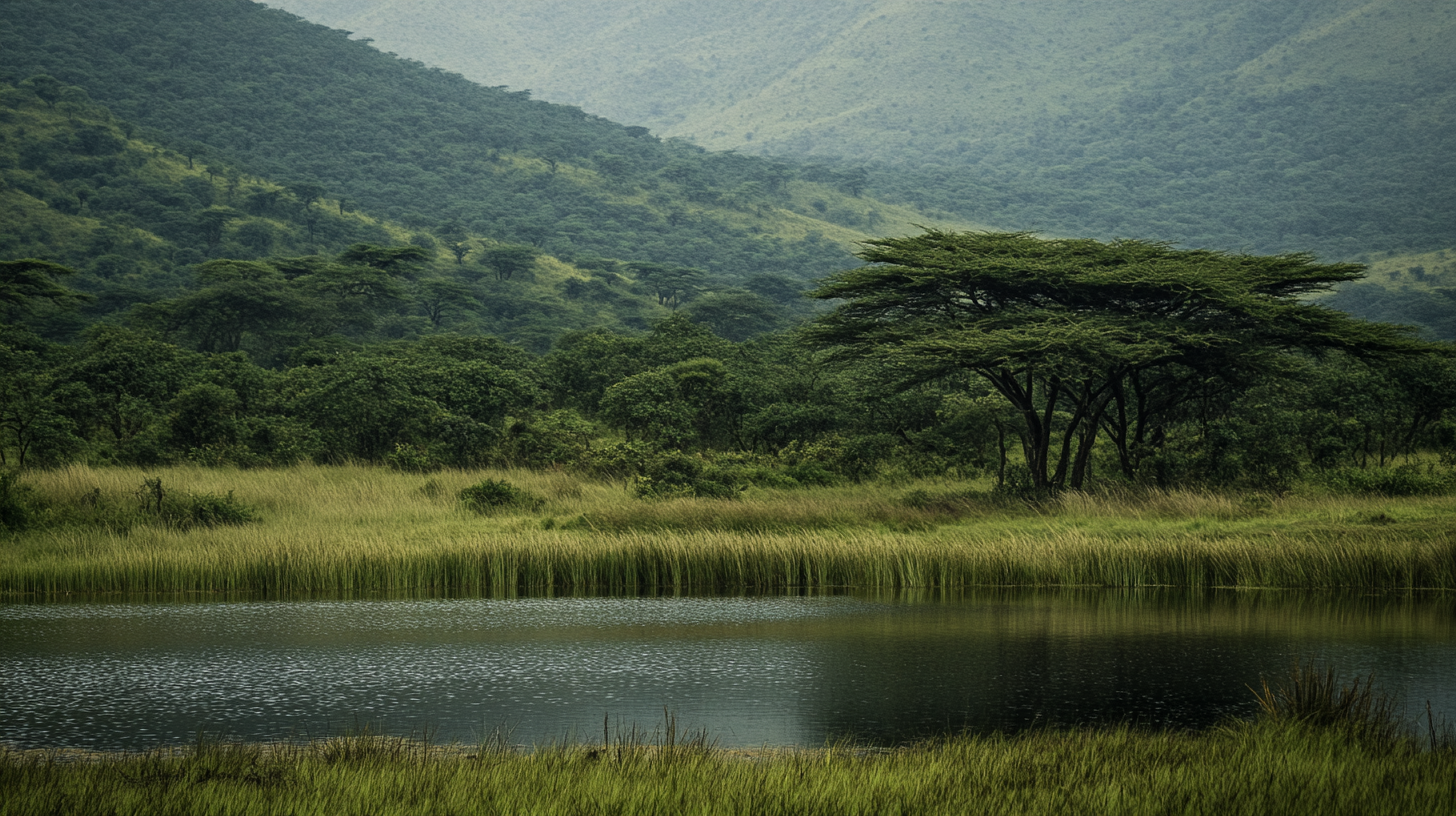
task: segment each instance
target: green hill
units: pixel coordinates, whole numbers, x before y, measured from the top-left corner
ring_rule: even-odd
[[[553,64],[592,74],[603,94],[637,74],[608,71],[615,53],[660,61],[694,51],[715,65],[697,73],[669,60],[639,96],[679,112],[749,110],[749,99],[832,108],[857,97],[885,108],[876,131],[868,107],[845,108],[827,137],[786,112],[743,146],[828,154],[856,139],[881,161],[804,163],[716,152],[398,58],[277,9],[227,0],[110,0],[85,5],[3,0],[9,27],[0,31],[0,69],[14,84],[41,73],[58,79],[11,89],[0,256],[50,258],[78,268],[96,300],[78,317],[54,316],[50,335],[192,287],[195,265],[209,259],[336,255],[354,243],[420,243],[436,254],[438,276],[468,283],[475,307],[450,316],[453,329],[496,333],[542,349],[564,330],[592,325],[631,328],[701,295],[699,313],[763,329],[803,308],[792,294],[804,281],[849,264],[855,239],[912,232],[917,224],[962,228],[990,223],[1062,234],[1135,236],[1254,251],[1311,249],[1338,258],[1367,259],[1456,247],[1450,86],[1439,81],[1446,54],[1433,44],[1448,10],[1439,4],[1227,4],[1218,11],[1169,9],[1156,0],[1104,6],[1069,3],[1030,4],[1015,14],[981,4],[864,2],[823,6],[663,3],[626,6],[531,5],[351,3],[347,10],[382,25],[405,7],[435,31],[496,31],[479,52],[509,69],[502,43],[529,42],[540,65],[577,42],[576,58]],[[1336,302],[1362,316],[1417,323],[1448,337],[1440,289],[1411,279],[1411,296],[1387,297],[1388,282]],[[486,248],[529,245],[541,280],[494,281]],[[425,330],[421,310],[404,308],[384,330],[402,337]],[[84,145],[100,127],[130,146],[109,155]],[[745,318],[748,294],[775,301],[775,320]],[[695,93],[731,85],[732,106]],[[968,71],[984,79],[959,92],[946,83]],[[469,246],[459,265],[446,248]]]
[[[123,120],[153,129],[177,151],[221,161],[286,184],[319,186],[330,199],[414,229],[434,228],[534,246],[564,259],[608,258],[701,268],[718,284],[741,284],[755,274],[774,273],[803,281],[851,263],[848,242],[870,231],[909,230],[908,222],[934,219],[845,193],[843,180],[831,173],[807,179],[791,164],[732,154],[715,154],[561,106],[540,102],[391,56],[280,11],[233,0],[107,0],[79,7],[57,2],[6,2],[0,5],[10,25],[0,31],[0,68],[16,81],[38,74],[54,76],[62,86],[79,86]]]
[[[584,270],[534,251],[525,273],[505,283],[479,262],[500,244],[468,235],[453,237],[467,252],[458,264],[449,240],[350,210],[339,198],[306,198],[312,191],[302,185],[287,187],[214,161],[203,163],[151,142],[70,87],[69,100],[51,107],[25,84],[0,89],[0,258],[39,258],[67,266],[78,273],[65,283],[92,298],[77,310],[43,310],[28,321],[53,337],[67,337],[94,321],[112,318],[199,291],[198,270],[211,260],[236,259],[301,270],[360,244],[383,246],[418,245],[421,259],[362,323],[356,319],[345,333],[361,340],[411,337],[448,330],[491,333],[542,349],[561,331],[596,327],[641,328],[669,313],[614,264]],[[592,297],[570,296],[590,290]]]
[[[68,337],[90,322],[195,289],[198,265],[217,259],[333,258],[357,244],[423,246],[432,260],[358,339],[404,338],[441,330],[490,333],[542,350],[568,329],[642,329],[679,306],[726,336],[737,338],[783,326],[809,308],[797,294],[810,279],[851,264],[853,243],[872,234],[913,232],[919,223],[968,228],[969,223],[863,197],[856,177],[832,170],[705,150],[464,79],[393,57],[280,11],[249,3],[149,1],[92,3],[80,14],[61,4],[3,3],[12,26],[0,31],[0,66],[14,82],[0,86],[0,259],[43,258],[81,271],[71,284],[95,297],[83,311],[48,314],[37,327],[50,337]],[[454,291],[455,306],[442,311],[420,287]],[[518,275],[500,271],[512,252],[528,259]]]
[[[491,334],[543,351],[566,330],[642,330],[682,305],[693,318],[734,339],[783,327],[811,308],[798,294],[803,281],[767,270],[733,283],[668,263],[578,255],[567,261],[535,246],[500,240],[467,228],[410,226],[368,215],[314,183],[282,184],[241,170],[217,151],[163,147],[166,137],[118,119],[76,87],[38,77],[0,89],[0,259],[40,258],[77,271],[67,284],[92,297],[78,310],[44,310],[27,321],[52,338],[69,338],[94,321],[147,312],[146,305],[185,299],[207,288],[198,278],[207,262],[225,259],[271,264],[308,299],[307,270],[358,245],[419,247],[422,257],[385,297],[348,325],[318,320],[268,348],[254,344],[250,350],[266,361],[284,345],[338,332],[359,342],[414,338],[444,331]],[[780,241],[840,248],[866,236],[861,231],[831,221],[860,221],[909,232],[915,213],[860,199],[818,182],[788,180],[773,206],[668,201],[699,219],[714,218]],[[593,172],[561,164],[555,173],[589,188],[603,184]],[[288,300],[291,288],[280,283],[276,294]],[[359,304],[331,303],[347,312]],[[631,198],[619,189],[602,194]],[[508,158],[529,167],[530,159]]]
[[[887,0],[769,4],[738,0],[666,0],[604,4],[583,0],[281,0],[284,6],[318,22],[351,30],[387,48],[491,84],[533,89],[545,97],[716,149],[864,163],[871,193],[953,212],[973,221],[1071,234],[1132,236],[1251,251],[1311,250],[1343,259],[1371,251],[1428,250],[1456,245],[1456,51],[1456,6],[1437,0],[1235,0],[1208,5],[1161,0],[1006,2]]]
[[[1368,320],[1416,325],[1433,339],[1456,341],[1456,251],[1439,250],[1430,252],[1405,254],[1387,253],[1359,259],[1368,265],[1369,270],[1364,280],[1346,285],[1322,302]]]

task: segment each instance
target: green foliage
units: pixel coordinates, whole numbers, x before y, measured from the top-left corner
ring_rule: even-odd
[[[14,531],[23,530],[29,526],[35,513],[34,504],[36,500],[33,489],[21,480],[19,471],[11,469],[0,469],[0,529]]]
[[[578,464],[588,459],[593,439],[598,435],[598,428],[573,409],[562,409],[518,420],[508,428],[501,445],[501,457],[514,466],[536,468],[551,468]]]
[[[0,261],[0,308],[13,313],[29,308],[37,301],[47,301],[55,305],[66,305],[89,299],[89,296],[72,291],[56,282],[57,278],[74,275],[75,271],[61,265],[32,258],[13,261]]]
[[[261,467],[303,462],[374,462],[412,473],[506,465],[569,470],[631,483],[642,497],[735,496],[748,486],[778,488],[872,481],[898,486],[920,479],[994,476],[1000,493],[1041,500],[1050,493],[1027,458],[1026,413],[975,368],[962,368],[968,349],[954,333],[938,338],[936,275],[894,308],[927,308],[929,314],[872,325],[904,336],[881,353],[832,356],[782,334],[735,343],[676,313],[639,335],[600,330],[568,335],[545,357],[499,339],[446,332],[379,343],[374,337],[415,277],[409,248],[359,245],[335,256],[208,261],[198,265],[199,293],[271,289],[300,308],[285,320],[263,308],[254,321],[243,308],[200,309],[196,326],[163,333],[103,324],[86,331],[77,345],[57,345],[15,326],[0,335],[0,462],[31,468],[77,461],[154,466],[172,463]],[[1209,253],[1180,254],[1155,245],[1062,241],[1051,252],[1085,251],[1088,263],[1043,258],[1031,281],[988,279],[1006,310],[963,319],[976,344],[1031,338],[1018,383],[1031,379],[1047,441],[1074,439],[1073,461],[1083,456],[1083,484],[1121,482],[1162,487],[1243,487],[1280,495],[1312,486],[1331,491],[1426,492],[1442,490],[1456,438],[1448,408],[1456,392],[1456,368],[1440,347],[1406,343],[1395,330],[1373,329],[1303,303],[1291,310],[1273,292],[1317,288],[1328,268],[1311,271],[1298,258],[1248,259]],[[1079,421],[1076,400],[1051,404],[1049,394],[1070,394],[1081,364],[1090,367],[1102,391]],[[1221,315],[1217,322],[1159,313],[1158,275],[1186,294],[1181,307]],[[1219,264],[1244,264],[1252,276],[1288,261],[1263,282],[1266,294],[1240,294],[1238,275],[1217,276]],[[1392,464],[1415,456],[1431,464],[1423,479],[1390,475]],[[185,314],[186,295],[154,304],[149,320]],[[1370,339],[1419,354],[1361,359]],[[204,333],[236,339],[239,352],[192,351],[177,342],[232,348],[233,339],[203,343]],[[1350,351],[1308,357],[1286,349],[1342,343]],[[1196,280],[1179,275],[1176,262],[1201,264]],[[1034,238],[1011,236],[1022,248],[1045,249]],[[1166,341],[1174,356],[1146,355]]]
[[[723,499],[734,499],[749,485],[740,468],[721,466],[700,456],[695,456],[677,451],[659,453],[646,459],[640,464],[640,473],[631,481],[634,495],[644,499],[666,499],[684,497]]]
[[[974,374],[1005,400],[1020,415],[1016,427],[1036,491],[1082,487],[1097,436],[1102,433],[1116,446],[1124,476],[1137,478],[1136,448],[1151,443],[1178,410],[1223,383],[1234,387],[1274,368],[1278,354],[1292,349],[1339,350],[1361,355],[1411,355],[1427,350],[1394,327],[1364,323],[1299,299],[1360,275],[1356,265],[1316,265],[1310,255],[1238,256],[1136,241],[1045,240],[1024,234],[928,232],[918,237],[871,240],[860,256],[873,265],[832,275],[813,296],[844,301],[833,313],[817,321],[810,337],[843,356],[877,360],[904,387],[960,374]]]
[[[819,464],[814,462],[801,462],[784,467],[781,473],[797,484],[807,487],[831,487],[839,484],[841,480],[837,475]]]
[[[489,269],[498,281],[508,281],[519,276],[525,279],[534,266],[539,252],[535,247],[515,244],[499,244],[485,248],[480,254],[480,262]]]
[[[69,380],[64,369],[70,358],[63,350],[48,347],[45,343],[21,330],[0,327],[0,468],[10,465],[20,468],[60,463],[76,455],[84,444],[79,436],[79,422],[89,406],[90,397],[85,388]]]
[[[0,258],[29,255],[61,261],[12,261],[43,277],[73,267],[69,289],[49,279],[45,287],[0,286],[0,309],[53,338],[71,337],[89,323],[132,309],[133,318],[199,350],[245,350],[267,365],[281,364],[287,347],[332,333],[372,340],[416,337],[438,331],[491,332],[544,351],[562,331],[592,327],[643,328],[664,309],[651,292],[622,276],[623,264],[585,253],[577,270],[533,245],[490,239],[484,221],[467,227],[457,218],[446,225],[473,263],[457,263],[429,233],[415,233],[429,248],[400,244],[405,227],[307,199],[320,185],[280,184],[230,168],[189,167],[182,156],[155,143],[165,136],[148,132],[147,139],[122,137],[127,127],[98,106],[69,119],[31,99],[0,125],[0,171],[14,150],[9,186],[0,185],[0,209],[11,223],[0,235]],[[65,177],[67,162],[80,161],[77,145],[107,133],[116,150],[106,167],[90,167],[84,183]]]
[[[140,504],[140,516],[148,522],[183,530],[228,525],[243,525],[257,520],[255,511],[235,499],[231,491],[224,496],[207,493],[195,493],[165,488],[160,478],[145,479],[136,494]]]
[[[1316,484],[1336,493],[1390,496],[1446,495],[1456,491],[1456,475],[1449,470],[1437,470],[1432,466],[1422,466],[1414,464],[1404,464],[1386,468],[1368,468],[1348,467],[1323,471],[1312,477]]]
[[[19,472],[0,469],[0,529],[19,531],[28,528],[49,529],[71,527],[98,529],[126,533],[141,525],[161,527],[182,531],[249,524],[260,520],[257,511],[236,499],[230,490],[225,495],[179,490],[164,485],[160,477],[146,478],[138,488],[121,495],[105,494],[99,487],[63,498],[51,496],[43,499],[32,486],[20,480]]]
[[[666,448],[675,448],[687,444],[692,438],[693,410],[691,405],[679,397],[676,379],[669,373],[659,368],[625,378],[607,389],[602,399],[601,414],[607,421],[624,430],[630,440],[637,439]]]
[[[1456,312],[1450,308],[1456,292],[1456,266],[1446,248],[1434,251],[1393,253],[1364,253],[1358,258],[1371,266],[1367,279],[1359,283],[1345,286],[1324,300],[1325,304],[1368,320],[1409,324],[1420,327],[1427,336],[1448,342],[1456,339]]]
[[[737,342],[742,342],[780,328],[785,322],[783,310],[771,300],[747,290],[730,289],[705,295],[694,301],[688,311],[690,319],[707,327],[720,337]]]
[[[482,514],[487,514],[506,508],[519,508],[529,512],[535,512],[545,505],[545,499],[530,492],[517,487],[505,480],[485,479],[458,492],[457,497],[460,503],[469,509]]]
[[[396,443],[393,450],[383,454],[383,462],[392,469],[409,473],[427,473],[441,469],[444,465],[434,453],[431,447],[402,443]]]
[[[773,180],[793,171],[780,163],[738,156],[715,156],[683,143],[665,142],[571,108],[531,101],[526,93],[485,86],[384,53],[261,5],[144,0],[137,3],[90,5],[84,14],[64,13],[45,5],[16,10],[15,25],[28,33],[24,37],[0,35],[0,66],[13,71],[47,70],[63,81],[78,82],[118,115],[158,132],[196,174],[194,157],[215,157],[256,174],[289,181],[285,189],[233,190],[236,201],[203,201],[177,226],[205,257],[213,245],[228,247],[228,232],[246,221],[196,215],[212,206],[230,206],[252,219],[288,219],[303,242],[336,248],[361,241],[381,244],[380,237],[338,231],[350,219],[321,205],[329,197],[409,226],[446,225],[441,243],[451,254],[449,264],[464,269],[493,244],[528,245],[563,257],[578,253],[704,269],[719,277],[741,278],[773,267],[805,279],[832,269],[847,257],[842,244],[804,240],[803,225],[776,212],[784,188]],[[189,59],[157,58],[187,41]],[[357,99],[371,99],[371,114],[359,116]],[[495,273],[515,284],[518,273],[502,268]],[[123,45],[113,32],[129,32]]]

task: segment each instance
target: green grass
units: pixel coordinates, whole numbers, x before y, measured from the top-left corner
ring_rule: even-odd
[[[1016,736],[961,736],[899,749],[877,750],[846,745],[820,750],[717,751],[703,741],[556,746],[524,754],[497,746],[431,748],[423,743],[367,735],[296,746],[201,744],[192,750],[100,757],[48,752],[0,752],[0,814],[341,813],[393,814],[466,813],[1026,813],[1452,813],[1456,808],[1456,755],[1449,747],[1424,752],[1412,739],[1392,742],[1357,739],[1342,730],[1266,721],[1230,725],[1200,734],[1142,732],[1126,728],[1031,732]]]
[[[71,468],[32,474],[25,479],[46,505],[38,525],[0,540],[0,593],[130,592],[459,592],[480,593],[706,591],[847,587],[890,589],[1052,585],[1421,589],[1456,589],[1456,537],[1449,523],[1456,500],[1450,497],[1269,497],[1190,493],[1069,494],[1041,507],[1006,501],[956,485],[858,486],[804,490],[755,490],[734,501],[684,498],[658,502],[636,500],[624,486],[564,474],[521,471],[444,472],[425,477],[372,468],[307,466],[280,470]],[[257,519],[250,524],[179,528],[137,515],[138,489],[149,478],[193,495],[232,496]],[[542,500],[481,515],[460,504],[457,494],[485,478],[504,480]]]

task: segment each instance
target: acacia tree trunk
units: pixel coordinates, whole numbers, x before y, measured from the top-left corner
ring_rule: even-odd
[[[1040,398],[1034,371],[1024,372],[1024,381],[1007,372],[981,372],[994,388],[1016,408],[1023,421],[1019,433],[1033,488],[1040,492],[1055,492],[1069,486],[1077,490],[1084,485],[1088,472],[1088,465],[1102,419],[1111,400],[1110,390],[1114,378],[1094,378],[1071,384],[1057,377],[1042,382]],[[1066,427],[1057,432],[1055,420],[1059,409],[1071,415]]]

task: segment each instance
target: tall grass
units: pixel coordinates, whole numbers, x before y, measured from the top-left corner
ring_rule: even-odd
[[[1376,691],[1373,674],[1363,678],[1357,677],[1348,684],[1340,682],[1333,667],[1320,668],[1310,661],[1292,665],[1288,678],[1271,686],[1268,678],[1263,678],[1255,694],[1262,716],[1267,720],[1337,730],[1370,743],[1394,745],[1407,735],[1394,698]],[[1434,722],[1430,738],[1435,739]]]
[[[32,475],[28,480],[48,504],[53,524],[7,537],[0,546],[0,593],[124,592],[450,592],[485,593],[718,591],[840,587],[953,589],[974,586],[1095,586],[1456,588],[1456,536],[1449,523],[1456,501],[1444,497],[1275,499],[1192,493],[1069,494],[1047,505],[1026,505],[975,493],[962,486],[913,486],[906,492],[861,486],[790,491],[755,491],[738,501],[691,499],[644,503],[622,485],[585,480],[567,474],[520,471],[447,472],[421,478],[373,468],[308,466],[272,471],[172,468],[157,472],[76,467]],[[234,496],[257,516],[251,525],[185,529],[139,521],[117,527],[89,509],[131,502],[145,478],[197,493]],[[505,481],[544,500],[481,515],[460,504],[458,494],[484,477]]]
[[[63,754],[0,752],[0,814],[67,813],[370,813],[374,814],[479,813],[545,814],[558,813],[956,813],[1056,814],[1067,813],[1366,813],[1445,814],[1456,811],[1456,751],[1422,751],[1413,742],[1371,743],[1334,731],[1262,720],[1194,734],[1141,732],[1121,727],[1087,731],[1033,731],[1014,736],[960,736],[898,749],[876,750],[841,744],[822,750],[720,751],[704,743],[624,740],[596,745],[563,745],[521,754],[495,744],[436,748],[403,740],[362,735],[298,746],[201,744],[191,751],[74,759]]]

